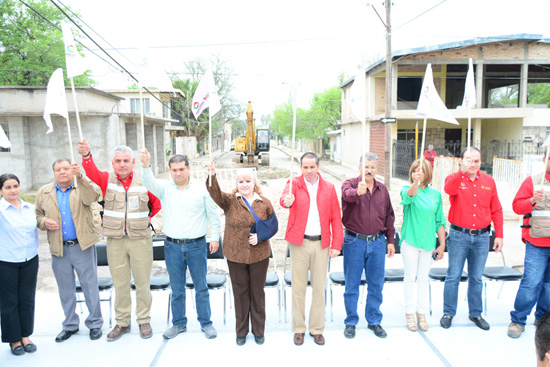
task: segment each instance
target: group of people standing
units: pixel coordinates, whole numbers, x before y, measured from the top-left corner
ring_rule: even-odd
[[[107,334],[107,341],[115,341],[131,330],[131,280],[133,276],[136,292],[136,317],[141,338],[150,338],[153,333],[150,322],[151,301],[150,280],[153,257],[151,242],[150,218],[163,208],[166,265],[172,289],[172,325],[162,335],[168,340],[187,330],[186,305],[186,275],[188,269],[195,288],[197,317],[205,337],[211,339],[218,336],[212,322],[207,281],[207,253],[219,251],[221,227],[218,206],[225,212],[225,228],[222,251],[227,261],[235,300],[236,344],[244,345],[251,328],[256,344],[265,342],[265,301],[264,288],[271,250],[270,241],[255,230],[257,224],[276,215],[271,202],[263,195],[252,170],[238,169],[234,191],[227,193],[220,190],[213,162],[208,167],[210,178],[204,183],[192,178],[188,158],[179,154],[169,160],[171,180],[159,181],[153,175],[148,150],[140,152],[143,173],[134,171],[135,159],[129,146],[115,148],[112,160],[113,173],[101,171],[95,165],[88,142],[80,140],[78,146],[86,176],[101,188],[104,202],[101,231],[107,242],[107,256],[116,294],[115,305],[116,326]],[[294,344],[303,345],[307,330],[317,345],[325,345],[325,283],[329,259],[343,253],[345,281],[344,303],[346,312],[344,337],[354,339],[359,318],[357,307],[363,272],[367,283],[365,317],[369,328],[380,339],[388,336],[382,326],[382,311],[385,259],[396,253],[394,213],[388,189],[376,179],[379,158],[371,152],[359,157],[359,176],[345,181],[342,186],[341,209],[334,185],[324,180],[319,172],[319,158],[313,153],[305,153],[299,161],[302,174],[287,182],[279,204],[290,211],[285,236],[290,251],[292,276],[292,328]],[[103,322],[99,301],[95,244],[99,240],[92,214],[92,204],[98,201],[98,194],[80,172],[80,166],[66,158],[53,162],[54,181],[38,190],[35,207],[19,198],[19,179],[11,174],[0,175],[0,237],[0,295],[2,342],[9,342],[13,354],[20,355],[38,350],[29,338],[33,331],[34,301],[38,268],[38,228],[47,230],[54,273],[65,318],[55,342],[63,342],[79,331],[79,318],[76,312],[75,271],[81,284],[89,314],[85,322],[92,340],[101,339]],[[450,196],[449,231],[447,235],[441,194],[430,186],[433,167],[427,160],[415,160],[409,171],[410,184],[400,191],[404,213],[400,247],[405,271],[404,287],[406,327],[412,331],[430,329],[425,315],[428,309],[428,274],[434,260],[439,261],[448,251],[449,265],[444,290],[444,310],[440,325],[449,329],[456,314],[459,282],[466,260],[468,264],[468,296],[469,318],[481,329],[487,330],[491,327],[482,317],[482,275],[488,255],[492,222],[495,230],[494,251],[499,252],[503,245],[503,215],[494,180],[480,171],[481,157],[479,150],[473,147],[463,151],[460,170],[445,179],[445,192]],[[526,318],[537,303],[537,320],[550,308],[550,251],[548,192],[535,187],[536,177],[526,179],[514,201],[514,211],[526,215],[522,238],[526,243],[525,274],[518,291],[508,335],[519,338],[524,328]],[[313,290],[307,326],[305,305],[308,282]],[[546,164],[545,181],[549,180],[550,164]]]

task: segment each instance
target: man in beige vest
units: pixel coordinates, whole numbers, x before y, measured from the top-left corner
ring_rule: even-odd
[[[131,148],[126,146],[119,146],[115,148],[112,162],[113,172],[100,171],[94,163],[88,143],[83,138],[78,144],[78,151],[83,157],[82,165],[88,177],[101,188],[104,200],[103,234],[107,239],[107,254],[116,294],[115,305],[116,326],[107,336],[107,341],[116,341],[125,333],[129,332],[131,327],[131,311],[132,305],[130,283],[133,275],[136,288],[136,314],[141,337],[145,339],[152,337],[152,329],[150,323],[150,314],[152,299],[150,288],[150,280],[153,258],[151,235],[149,227],[151,217],[155,215],[160,209],[160,201],[145,188],[138,172],[134,172],[135,159]]]
[[[62,324],[63,330],[56,337],[56,342],[62,342],[68,339],[79,330],[80,319],[76,312],[76,294],[75,271],[78,276],[89,313],[85,323],[90,330],[90,339],[95,340],[101,338],[103,322],[101,311],[97,274],[97,258],[95,246],[99,239],[93,220],[91,205],[97,201],[99,195],[88,180],[84,179],[80,173],[80,168],[75,162],[72,166],[69,159],[58,159],[52,165],[55,181],[44,186],[37,192],[35,209],[38,228],[46,230],[52,258],[52,265],[65,318]]]
[[[524,265],[524,274],[517,293],[514,305],[514,309],[511,313],[511,322],[508,328],[508,336],[512,338],[519,338],[525,329],[527,319],[536,303],[535,324],[546,312],[550,311],[550,183],[550,163],[546,162],[546,171],[525,179],[513,201],[513,209],[515,213],[524,216],[524,223],[522,227],[522,239],[526,246]]]

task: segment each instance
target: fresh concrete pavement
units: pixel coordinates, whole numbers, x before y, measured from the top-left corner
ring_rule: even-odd
[[[96,341],[91,341],[83,321],[87,315],[85,305],[81,320],[80,331],[64,343],[55,343],[54,338],[60,330],[63,317],[56,288],[45,287],[37,292],[35,330],[31,340],[38,345],[38,352],[20,357],[12,356],[6,343],[0,350],[0,366],[52,366],[67,365],[90,366],[168,366],[192,363],[210,366],[233,364],[279,366],[290,366],[305,363],[321,366],[327,365],[356,364],[374,366],[484,366],[488,365],[511,366],[524,366],[535,365],[533,315],[529,317],[525,332],[519,339],[511,339],[506,334],[511,310],[519,282],[507,282],[498,298],[501,283],[489,283],[487,288],[488,310],[486,318],[491,325],[489,332],[479,329],[468,319],[465,282],[461,284],[457,314],[450,329],[446,330],[439,326],[442,309],[443,283],[431,283],[433,315],[428,317],[431,328],[428,332],[409,332],[405,326],[402,282],[385,284],[382,310],[384,317],[382,324],[388,333],[387,339],[379,339],[368,329],[364,318],[359,322],[356,339],[348,340],[343,335],[345,313],[342,287],[333,287],[333,305],[331,310],[330,297],[327,293],[326,345],[321,347],[314,344],[313,339],[307,337],[303,346],[293,346],[290,322],[286,323],[279,314],[276,289],[266,289],[266,342],[263,346],[256,345],[253,338],[249,336],[245,345],[240,347],[235,344],[234,312],[227,301],[227,323],[223,322],[223,291],[210,291],[212,318],[219,335],[216,339],[207,340],[201,332],[192,301],[187,303],[188,331],[169,341],[162,338],[162,333],[166,327],[168,292],[153,292],[152,323],[154,334],[151,339],[141,340],[138,325],[132,319],[132,331],[115,342],[107,342],[105,336],[110,330],[108,323],[108,303],[102,302],[105,323],[103,329],[104,337]],[[504,250],[507,266],[522,266],[524,247],[519,235],[520,229],[517,221],[506,221],[505,226]],[[336,183],[357,175],[359,171],[328,162],[322,162],[321,169],[327,179]],[[395,208],[399,207],[399,190],[406,182],[392,178],[390,191]],[[400,255],[386,261],[388,267],[403,267]],[[488,265],[501,265],[501,257],[491,252]],[[287,289],[287,304],[291,302],[290,289]],[[445,258],[434,266],[446,266]],[[358,309],[365,309],[363,297]],[[286,319],[291,319],[289,306]],[[279,263],[279,275],[282,276],[282,268]],[[282,230],[287,225],[281,222]]]

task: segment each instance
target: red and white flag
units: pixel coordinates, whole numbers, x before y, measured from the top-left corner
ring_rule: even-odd
[[[48,83],[45,107],[43,117],[48,127],[47,135],[53,131],[53,129],[50,114],[57,114],[68,119],[68,112],[65,88],[62,69],[58,68],[52,75]]]
[[[212,116],[221,110],[221,106],[216,87],[212,71],[209,69],[204,75],[199,84],[193,96],[192,105],[192,112],[196,119],[198,119],[200,115],[204,110],[205,108],[209,107],[209,112],[210,116]]]
[[[449,110],[448,110],[438,94],[433,81],[433,75],[431,65],[428,63],[423,83],[417,109],[417,114],[423,117],[434,119],[458,125],[458,121],[452,116]]]
[[[85,64],[84,58],[80,55],[76,46],[69,24],[65,23],[62,23],[63,40],[65,47],[66,64],[67,72],[67,77],[71,79],[77,76],[84,74],[88,69]]]

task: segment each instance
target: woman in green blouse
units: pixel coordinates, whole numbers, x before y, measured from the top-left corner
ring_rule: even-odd
[[[428,310],[428,275],[434,259],[437,261],[443,259],[445,246],[445,219],[443,213],[441,193],[428,186],[432,179],[432,168],[428,161],[424,160],[420,169],[420,160],[416,160],[411,166],[409,172],[410,186],[404,186],[401,191],[402,202],[404,215],[401,233],[401,252],[404,265],[404,287],[407,329],[415,332],[419,326],[422,331],[427,331],[429,327],[425,315]],[[439,239],[440,245],[436,250],[436,233]],[[417,296],[415,301],[415,292],[414,288],[415,280],[417,285]],[[416,311],[418,326],[413,315]]]

